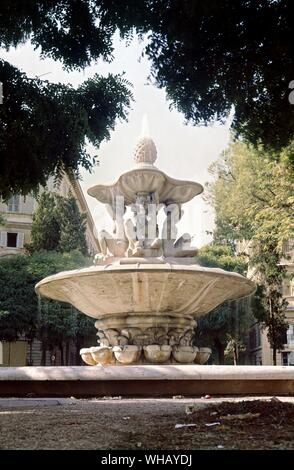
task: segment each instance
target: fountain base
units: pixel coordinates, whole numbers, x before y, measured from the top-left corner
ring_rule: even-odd
[[[80,354],[84,362],[88,365],[99,365],[103,366],[116,365],[155,364],[190,364],[194,363],[204,365],[208,360],[211,354],[211,348],[200,348],[193,346],[175,346],[150,344],[145,346],[128,345],[111,347],[107,346],[84,348],[80,350]]]
[[[178,395],[183,396],[222,395],[235,396],[240,395],[285,396],[294,395],[294,381],[293,372],[289,366],[211,366],[185,365],[135,365],[122,367],[118,366],[94,367],[81,366],[71,367],[2,367],[0,378],[0,396],[21,397],[105,397],[172,397]]]

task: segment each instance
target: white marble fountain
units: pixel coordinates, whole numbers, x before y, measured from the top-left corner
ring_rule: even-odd
[[[196,261],[197,249],[193,247],[189,233],[178,237],[176,225],[182,214],[181,206],[203,191],[202,186],[196,182],[173,179],[154,166],[157,155],[156,147],[151,137],[140,137],[134,151],[135,168],[121,175],[114,184],[94,186],[88,190],[89,194],[105,205],[114,222],[113,234],[103,230],[99,234],[100,252],[95,256],[94,267],[58,273],[44,279],[35,286],[39,295],[71,304],[85,314],[96,319],[98,346],[83,349],[79,352],[87,365],[136,364],[205,364],[211,353],[210,348],[199,348],[193,344],[197,316],[204,315],[228,299],[238,299],[249,295],[256,289],[253,283],[241,275],[215,268],[200,267]],[[159,232],[158,211],[164,211],[165,219]]]

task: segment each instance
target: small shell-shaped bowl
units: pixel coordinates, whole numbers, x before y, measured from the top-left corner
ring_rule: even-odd
[[[212,352],[211,348],[201,347],[197,353],[195,360],[195,363],[200,364],[205,364],[208,360]]]
[[[138,362],[140,358],[142,348],[138,346],[134,345],[127,345],[123,346],[116,346],[113,348],[113,352],[116,359],[119,362],[126,365],[135,363],[139,363]]]
[[[90,351],[90,348],[84,348],[80,350],[80,354],[84,362],[88,365],[96,365],[96,360],[95,362]]]
[[[167,345],[161,345],[163,346],[155,345],[149,345],[143,347],[145,359],[149,362],[156,364],[163,363],[167,362],[170,358],[171,352],[171,346]]]
[[[173,357],[177,362],[185,364],[193,363],[198,353],[198,348],[193,346],[174,346],[172,349],[172,353]]]
[[[114,361],[112,350],[112,347],[100,346],[98,347],[91,347],[90,350],[93,360],[99,365],[108,365],[113,363]]]

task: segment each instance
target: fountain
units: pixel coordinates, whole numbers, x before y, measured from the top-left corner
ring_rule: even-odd
[[[157,156],[156,146],[151,138],[145,135],[139,139],[134,151],[135,168],[121,175],[114,184],[94,186],[88,190],[89,194],[104,204],[114,223],[113,233],[101,230],[98,235],[101,251],[95,256],[94,267],[64,272],[45,278],[36,285],[36,291],[39,295],[59,301],[70,303],[85,314],[96,319],[98,346],[82,349],[80,353],[85,363],[91,365],[176,364],[205,364],[212,351],[208,348],[199,348],[193,344],[197,316],[202,316],[227,300],[245,297],[252,293],[256,287],[251,281],[241,275],[216,268],[208,268],[197,265],[197,250],[193,245],[191,236],[187,233],[178,237],[177,225],[183,213],[182,206],[203,191],[202,186],[196,182],[173,179],[154,166]],[[160,232],[158,221],[158,211],[164,211],[165,219]]]

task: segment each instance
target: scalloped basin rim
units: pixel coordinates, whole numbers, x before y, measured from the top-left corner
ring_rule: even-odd
[[[238,273],[234,272],[226,271],[220,268],[212,268],[206,267],[196,264],[187,265],[185,264],[172,264],[168,263],[160,264],[145,264],[139,265],[139,262],[137,265],[123,264],[119,265],[113,264],[93,266],[79,269],[64,271],[46,277],[37,283],[35,287],[36,292],[38,293],[39,287],[44,284],[53,280],[70,278],[78,276],[80,274],[86,275],[91,275],[94,273],[102,273],[127,272],[133,273],[136,272],[152,271],[156,272],[161,270],[166,272],[181,271],[201,272],[212,275],[217,274],[221,276],[233,276],[242,280],[255,287],[255,285],[252,281]]]
[[[148,187],[150,193],[153,185],[153,190],[159,194],[159,199],[161,202],[168,201],[187,202],[199,194],[203,192],[203,186],[197,182],[185,180],[179,180],[171,177],[153,165],[145,165],[132,169],[120,175],[114,183],[96,185],[88,189],[88,194],[104,204],[111,204],[115,196],[123,196],[127,203],[135,202],[136,193],[144,187],[145,191]],[[156,183],[151,183],[155,177]],[[145,184],[141,183],[146,179]],[[132,183],[129,182],[131,177]],[[137,186],[135,190],[133,186]]]
[[[62,272],[45,278],[36,285],[35,290],[39,295],[56,300],[69,303],[88,316],[98,319],[130,315],[161,315],[166,314],[171,317],[196,316],[204,315],[225,301],[246,297],[255,291],[255,283],[237,273],[225,271],[219,268],[207,268],[195,264],[191,265],[166,263],[162,264],[139,264],[127,265],[112,264]]]

